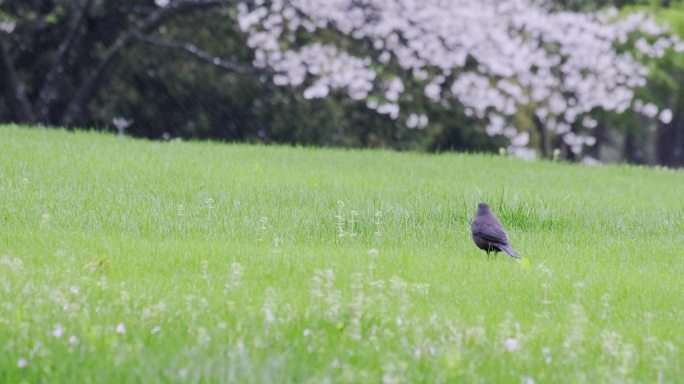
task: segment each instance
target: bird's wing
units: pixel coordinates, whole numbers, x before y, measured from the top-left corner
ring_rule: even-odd
[[[490,242],[494,243],[507,244],[508,242],[508,238],[506,232],[502,229],[496,226],[488,225],[480,225],[473,229],[473,233]]]

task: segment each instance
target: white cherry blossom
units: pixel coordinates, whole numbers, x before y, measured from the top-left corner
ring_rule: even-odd
[[[640,13],[632,13],[620,18],[614,9],[599,13],[552,12],[544,1],[526,0],[273,0],[239,4],[239,26],[247,34],[247,44],[254,49],[254,67],[271,69],[275,74],[272,79],[276,85],[302,87],[305,99],[322,98],[337,90],[345,91],[353,100],[366,100],[367,107],[395,119],[402,119],[408,128],[422,128],[428,124],[428,116],[418,111],[400,111],[407,89],[404,79],[420,86],[427,100],[447,105],[455,99],[462,106],[464,114],[480,120],[488,136],[505,136],[512,147],[524,147],[531,144],[530,132],[518,132],[513,119],[521,110],[533,111],[542,129],[561,138],[572,152],[580,153],[583,147],[593,145],[592,130],[598,123],[591,114],[600,110],[620,113],[630,110],[665,123],[671,120],[671,113],[635,99],[635,91],[646,84],[648,70],[642,60],[663,56],[668,49],[683,50],[684,44],[650,16]],[[622,48],[631,42],[635,45],[635,56]]]

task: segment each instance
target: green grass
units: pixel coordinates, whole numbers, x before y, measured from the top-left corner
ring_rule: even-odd
[[[540,382],[678,382],[684,375],[684,256],[684,172],[624,166],[586,167],[481,155],[404,153],[174,142],[147,142],[101,134],[0,126],[0,383],[292,382],[297,383],[346,382]],[[513,247],[525,257],[522,264],[502,255],[488,259],[470,240],[469,223],[479,201],[488,201],[509,231]]]

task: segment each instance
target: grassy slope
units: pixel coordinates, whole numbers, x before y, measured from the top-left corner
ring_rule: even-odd
[[[625,380],[674,382],[684,376],[682,330],[684,279],[684,172],[630,167],[584,167],[479,155],[442,155],[171,142],[145,142],[98,134],[0,127],[0,381],[142,382],[167,381],[239,382],[366,381],[484,381],[515,382],[529,377],[538,382],[563,382]],[[529,259],[520,264],[502,256],[488,260],[471,242],[467,225],[479,200],[488,200],[508,229],[514,248]]]

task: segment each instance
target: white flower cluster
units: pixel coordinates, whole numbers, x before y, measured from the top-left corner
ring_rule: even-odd
[[[616,11],[600,13],[549,12],[542,2],[530,0],[287,0],[256,1],[249,6],[242,3],[239,9],[239,24],[248,35],[248,43],[255,51],[254,66],[275,70],[274,82],[279,85],[308,85],[303,94],[307,98],[323,98],[335,89],[346,89],[351,99],[362,100],[374,95],[367,103],[368,107],[395,119],[400,116],[399,100],[406,89],[399,77],[391,72],[390,61],[410,75],[416,82],[424,84],[423,92],[428,99],[439,102],[455,97],[464,107],[465,113],[487,123],[486,133],[508,137],[512,147],[523,147],[529,143],[529,134],[517,130],[510,122],[521,106],[531,109],[546,130],[561,137],[573,151],[579,152],[584,145],[593,145],[591,130],[597,123],[588,115],[595,110],[623,112],[629,109],[668,122],[673,117],[670,110],[659,111],[656,105],[639,103],[635,98],[635,90],[646,84],[647,68],[629,53],[621,52],[617,47],[632,44],[642,57],[660,57],[669,49],[683,50],[684,45],[648,16],[637,13],[618,19]],[[318,42],[298,45],[302,32],[311,41],[323,41],[332,33],[342,34],[357,42],[354,52],[362,51],[367,56],[359,57],[344,48]],[[413,113],[405,120],[408,128],[421,128],[427,125],[427,117]]]

